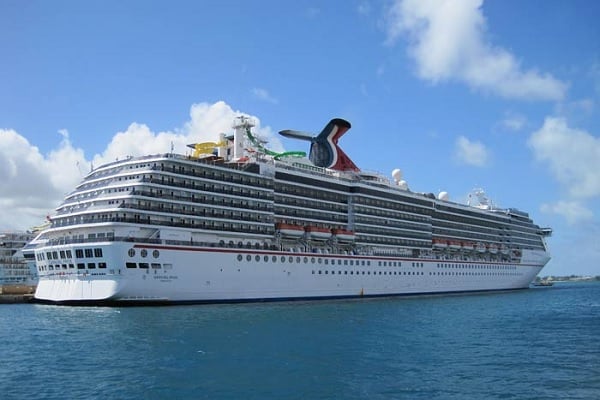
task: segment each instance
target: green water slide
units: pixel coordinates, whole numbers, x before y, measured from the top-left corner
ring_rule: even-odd
[[[291,157],[295,157],[299,158],[302,157],[306,157],[306,153],[301,151],[297,151],[275,152],[265,148],[260,142],[251,132],[249,128],[246,128],[246,134],[251,143],[256,147],[256,149],[263,153],[271,156],[278,160],[282,158]]]

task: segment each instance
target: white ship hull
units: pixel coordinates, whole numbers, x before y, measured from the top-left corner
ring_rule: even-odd
[[[73,269],[50,271],[41,277],[35,296],[36,300],[64,303],[147,303],[218,302],[338,298],[503,290],[527,288],[544,264],[510,264],[355,256],[329,255],[305,253],[289,253],[255,250],[139,245],[128,243],[106,243],[102,245],[106,268],[83,272]],[[133,247],[138,256],[127,257],[128,251]],[[143,248],[147,249],[147,257],[142,259],[139,255]],[[135,268],[125,268],[125,262],[135,263]],[[139,268],[140,263],[148,264],[149,268]],[[156,249],[159,255],[154,259],[152,255]]]

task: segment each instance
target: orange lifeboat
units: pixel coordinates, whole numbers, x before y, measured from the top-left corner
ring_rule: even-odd
[[[447,248],[448,244],[446,240],[440,239],[434,239],[432,240],[433,246],[434,248],[443,249],[443,248]]]
[[[473,251],[475,248],[475,244],[470,242],[464,242],[462,245],[463,250],[468,251]]]
[[[334,236],[336,237],[338,241],[347,242],[356,240],[355,239],[355,232],[349,230],[339,229],[333,229],[332,231]]]
[[[304,228],[301,226],[291,224],[279,223],[277,224],[276,225],[276,229],[282,236],[295,237],[301,237],[304,233]]]
[[[458,250],[461,249],[461,242],[457,241],[449,241],[448,244],[450,249],[454,250]]]
[[[327,228],[311,226],[307,226],[305,229],[306,233],[308,234],[309,238],[316,239],[320,239],[322,240],[330,238],[332,234],[331,230]]]

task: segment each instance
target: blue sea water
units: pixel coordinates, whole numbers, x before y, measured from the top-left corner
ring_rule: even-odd
[[[417,399],[600,399],[600,283],[560,283],[553,287],[506,293],[366,300],[120,308],[94,307],[68,307],[28,304],[0,306],[0,399]]]

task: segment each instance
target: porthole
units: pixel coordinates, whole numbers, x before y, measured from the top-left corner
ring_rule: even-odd
[[[243,258],[241,254],[238,254],[237,259],[238,261],[242,261]]]
[[[260,261],[260,256],[258,255],[255,256],[255,261],[258,262]]]
[[[135,255],[135,249],[132,248],[128,250],[128,253],[129,257],[134,257]]]
[[[266,254],[264,257],[264,262],[268,262],[269,260],[269,258]]]
[[[152,254],[154,258],[158,258],[160,254],[158,250],[153,250],[153,253]]]
[[[246,257],[247,262],[248,261],[251,261],[252,258],[251,255],[248,254]]]
[[[143,258],[147,257],[148,253],[146,249],[142,249],[140,253],[140,254]]]

